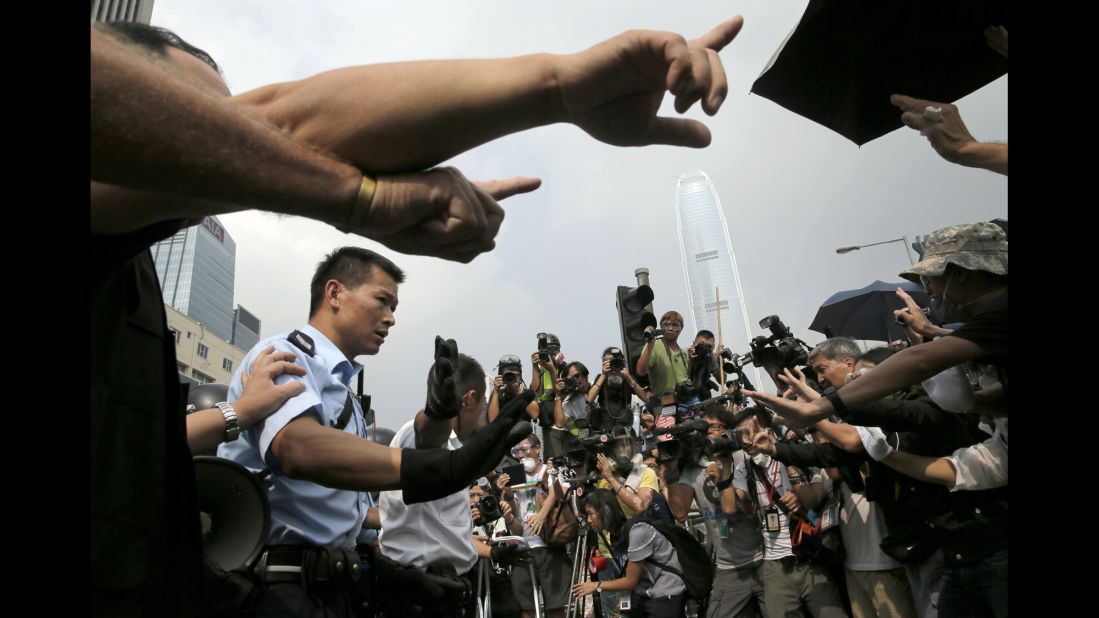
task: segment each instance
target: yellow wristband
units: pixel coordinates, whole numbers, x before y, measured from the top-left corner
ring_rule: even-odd
[[[366,173],[363,173],[362,179],[358,195],[352,208],[348,222],[348,226],[350,230],[356,232],[360,231],[363,224],[370,209],[377,186],[377,181]]]

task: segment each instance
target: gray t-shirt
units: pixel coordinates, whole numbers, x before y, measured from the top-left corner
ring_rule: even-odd
[[[691,478],[696,502],[704,518],[707,531],[707,542],[714,548],[717,569],[732,569],[750,566],[764,559],[759,517],[746,515],[741,507],[735,515],[728,516],[723,513],[720,502],[719,492],[713,481],[704,474],[704,468],[693,467],[684,470],[684,478]],[[737,451],[734,455],[733,466],[743,461],[743,451]]]
[[[637,522],[631,527],[629,535],[628,561],[642,563],[643,569],[640,582],[637,589],[638,593],[651,597],[660,597],[680,594],[686,590],[685,584],[679,576],[660,568],[657,564],[663,564],[682,572],[682,567],[670,542],[652,526],[643,522]]]

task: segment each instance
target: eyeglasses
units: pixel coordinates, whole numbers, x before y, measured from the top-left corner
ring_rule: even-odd
[[[925,290],[931,290],[931,277],[920,275],[919,278],[921,284]]]
[[[519,455],[528,454],[532,449],[538,447],[534,447],[527,445],[519,445],[512,448],[512,453],[515,455]]]
[[[728,428],[723,424],[708,424],[708,429],[712,431],[724,431]]]
[[[661,322],[661,326],[664,328],[672,327],[672,326],[680,328],[683,326],[680,322],[671,320],[666,320]]]

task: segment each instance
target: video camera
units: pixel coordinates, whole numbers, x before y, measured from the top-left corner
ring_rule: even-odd
[[[760,328],[768,329],[771,333],[770,337],[756,336],[750,343],[751,350],[748,354],[737,355],[727,350],[722,355],[726,360],[723,367],[727,373],[736,374],[743,380],[743,369],[745,365],[752,364],[765,369],[772,378],[782,374],[783,369],[807,365],[810,347],[795,336],[776,314],[760,319]]]

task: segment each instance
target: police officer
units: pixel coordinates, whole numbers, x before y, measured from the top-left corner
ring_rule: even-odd
[[[266,586],[257,611],[258,616],[279,614],[289,608],[299,608],[297,615],[351,615],[353,610],[349,590],[358,583],[360,559],[353,548],[366,516],[364,491],[403,486],[405,503],[418,503],[453,493],[490,468],[509,447],[531,430],[525,423],[514,437],[508,435],[532,394],[520,397],[462,449],[391,450],[367,440],[367,427],[359,399],[351,394],[350,382],[363,368],[353,358],[378,353],[394,323],[398,286],[405,274],[387,258],[366,249],[346,247],[334,251],[319,265],[311,285],[312,311],[308,324],[298,330],[261,341],[241,364],[248,367],[252,356],[270,344],[281,350],[295,350],[306,371],[304,392],[292,398],[267,419],[220,448],[218,454],[254,469],[270,469],[268,493],[271,507],[271,527],[267,546],[255,567]],[[457,348],[453,341],[438,346],[424,413],[433,418],[452,418],[461,406],[456,392]],[[242,391],[239,371],[230,387],[229,402]],[[382,577],[387,563],[375,563],[370,575]]]

